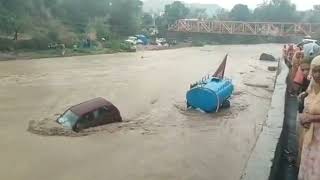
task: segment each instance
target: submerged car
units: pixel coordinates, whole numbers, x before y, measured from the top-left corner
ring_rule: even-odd
[[[97,98],[90,100],[77,105],[73,106],[64,112],[56,121],[60,124],[65,128],[78,132],[84,129],[103,125],[116,122],[121,122],[122,120],[120,112],[113,104],[106,100],[102,98]]]

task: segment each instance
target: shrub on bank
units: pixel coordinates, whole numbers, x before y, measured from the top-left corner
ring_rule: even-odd
[[[13,51],[14,49],[14,41],[11,39],[4,38],[0,38],[0,51]]]
[[[74,49],[73,51],[78,53],[89,54],[90,54],[91,51],[92,53],[92,49],[86,48],[77,48],[79,49]]]
[[[107,41],[103,43],[103,47],[105,48],[114,49],[112,50],[117,50],[121,49],[121,41],[115,40],[110,40],[112,41]]]
[[[136,52],[136,49],[132,47],[132,45],[128,43],[122,43],[120,44],[120,48],[122,51],[129,52]]]
[[[34,50],[44,50],[48,49],[48,44],[52,42],[51,41],[48,37],[44,36],[38,36],[28,40],[20,40],[16,42],[16,49]]]
[[[200,47],[204,46],[206,44],[204,42],[200,41],[192,41],[191,45],[193,46]]]
[[[129,43],[126,43],[122,41],[118,40],[110,40],[112,41],[108,41],[103,43],[103,47],[106,48],[111,49],[113,51],[118,52],[122,51],[129,52],[135,52],[135,51]]]
[[[7,38],[0,38],[0,51],[6,52],[13,51],[25,51],[29,52],[30,51],[39,52],[45,50],[49,50],[49,44],[53,45],[64,44],[67,49],[74,49],[72,50],[74,53],[87,54],[93,54],[106,51],[106,53],[119,52],[133,52],[136,50],[129,44],[123,42],[125,41],[115,39],[108,41],[91,41],[91,47],[83,47],[82,43],[77,36],[62,35],[60,36],[54,31],[46,33],[46,35],[41,35],[35,36],[31,39],[27,39],[15,41],[11,39]],[[61,46],[56,46],[59,47]]]
[[[20,50],[18,49],[25,50],[44,50],[48,49],[48,45],[50,42],[50,40],[48,38],[44,37],[34,37],[36,38],[25,40],[21,40],[15,41],[11,39],[7,39],[3,38],[0,39],[0,51],[7,51]]]

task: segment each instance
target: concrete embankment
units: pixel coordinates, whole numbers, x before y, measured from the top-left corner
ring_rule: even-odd
[[[279,61],[279,73],[275,84],[275,88],[269,112],[268,113],[268,118],[258,139],[247,164],[247,166],[241,179],[244,180],[269,180],[278,179],[280,175],[279,170],[283,168],[283,162],[282,164],[283,157],[283,153],[287,147],[286,145],[288,141],[288,132],[286,114],[286,100],[287,102],[286,94],[287,84],[286,82],[289,71],[287,67],[283,61]],[[294,117],[293,117],[290,118],[291,122]],[[293,103],[292,101],[288,103]],[[295,127],[291,127],[291,129]]]

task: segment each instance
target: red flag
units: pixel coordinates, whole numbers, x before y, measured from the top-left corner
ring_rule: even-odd
[[[222,79],[224,78],[224,76],[227,60],[228,55],[227,53],[219,67],[212,77],[214,77]]]

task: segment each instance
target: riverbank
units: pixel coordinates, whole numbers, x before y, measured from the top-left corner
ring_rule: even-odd
[[[19,60],[45,59],[46,58],[57,58],[74,57],[81,56],[96,55],[111,54],[124,53],[127,51],[117,50],[113,50],[105,48],[103,49],[94,50],[86,49],[75,51],[72,49],[66,49],[65,55],[63,57],[61,54],[61,50],[46,50],[28,51],[6,52],[0,52],[0,61]],[[185,48],[190,47],[196,47],[213,46],[211,45],[206,45],[202,43],[198,42],[193,44],[191,43],[183,43],[175,45],[169,46],[148,45],[146,46],[139,45],[136,52],[126,52],[128,53],[132,53],[148,51],[156,51],[169,50]],[[242,44],[245,45],[245,46],[250,44]]]
[[[0,52],[0,61],[15,60],[28,60],[33,59],[54,58],[58,58],[78,56],[96,55],[109,54],[114,54],[121,53],[129,51],[119,49],[119,48],[114,49],[108,48],[92,48],[70,49],[66,48],[64,56],[61,55],[61,49],[37,50],[21,50],[6,52]],[[233,40],[225,41],[221,40],[217,41],[216,39],[212,40],[208,39],[205,40],[195,37],[192,42],[190,38],[184,37],[185,39],[189,39],[190,42],[182,42],[182,41],[175,45],[166,46],[152,45],[137,45],[136,51],[131,53],[142,51],[159,51],[164,50],[177,49],[189,47],[196,47],[213,46],[213,45],[217,46],[222,45],[220,46],[227,45],[255,45],[264,44],[264,42],[268,42],[268,40],[258,40],[254,38],[251,42],[250,39],[240,36],[242,37],[237,37],[243,40],[241,41],[237,41],[231,38]],[[273,43],[268,43],[271,44]]]
[[[17,60],[29,60],[33,59],[54,58],[58,58],[78,56],[96,55],[109,54],[113,54],[126,52],[126,51],[119,49],[99,48],[101,49],[80,49],[76,50],[72,49],[66,49],[65,54],[63,57],[61,54],[61,50],[52,49],[50,50],[37,50],[29,51],[21,50],[14,52],[0,52],[0,61]],[[173,49],[177,49],[181,48],[190,47],[192,46],[191,43],[182,43],[177,45],[169,46],[145,45],[147,46],[139,45],[137,47],[137,51],[156,51]]]
[[[49,50],[36,50],[24,51],[22,50],[14,52],[0,52],[0,61],[13,60],[27,60],[36,59],[49,58],[64,57],[81,56],[89,55],[108,54],[113,54],[122,52],[124,51],[117,50],[113,50],[105,48],[103,49],[94,49],[96,50],[85,49],[76,51],[72,49],[66,49],[65,55],[63,56],[61,54],[61,50],[57,50],[53,49]]]

